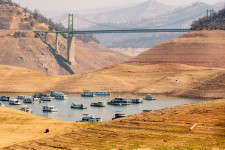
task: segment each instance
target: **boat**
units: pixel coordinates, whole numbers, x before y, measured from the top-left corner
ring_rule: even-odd
[[[136,104],[144,102],[143,101],[143,99],[141,98],[132,98],[130,99],[131,103],[136,103]]]
[[[32,109],[27,106],[28,105],[25,105],[21,106],[22,107],[18,110],[24,111],[29,113],[33,113]]]
[[[83,97],[95,97],[96,95],[92,92],[88,92],[90,91],[86,90],[80,95]]]
[[[16,97],[18,98],[16,99],[21,99],[21,100],[25,99],[26,96],[20,95]]]
[[[97,102],[92,102],[90,106],[99,107],[105,107],[105,102],[104,102],[100,101],[102,102],[99,102],[95,103]]]
[[[43,107],[43,111],[53,112],[57,112],[59,110],[54,107],[55,106],[50,105],[46,105],[44,106]]]
[[[94,94],[97,96],[110,96],[112,94],[106,91],[96,91]]]
[[[2,106],[6,106],[3,104],[2,104],[1,100],[0,103],[0,107]]]
[[[36,93],[32,96],[35,98],[40,98],[48,96],[46,95],[48,94],[40,93]]]
[[[76,104],[72,103],[71,108],[80,109],[87,109],[87,107],[86,107],[82,104]]]
[[[157,100],[157,98],[156,98],[150,94],[147,94],[145,98],[143,99],[146,100]]]
[[[48,97],[41,97],[41,101],[52,101],[56,98],[53,97],[50,97],[46,96]]]
[[[68,100],[67,94],[66,96],[63,92],[62,94],[62,92],[50,91],[50,95],[49,93],[50,97],[53,97],[57,100]]]
[[[33,103],[34,101],[34,99],[30,97],[28,97],[24,99],[23,102],[24,103]]]
[[[38,104],[42,103],[41,99],[39,98],[33,98],[33,102],[34,104]]]
[[[83,116],[81,121],[79,122],[89,122],[93,123],[102,122],[102,118],[96,117],[95,115],[89,114],[91,115],[87,114],[82,114],[85,116]]]
[[[12,105],[21,105],[21,104],[18,99],[11,99],[10,101],[9,99],[9,104]]]
[[[121,118],[127,116],[124,114],[120,112],[122,111],[116,111],[115,116],[114,114],[115,117],[111,119],[113,120],[114,119]]]
[[[1,96],[0,99],[2,101],[9,101],[10,99],[10,97],[6,96]]]
[[[143,110],[143,112],[149,112],[153,110],[151,110]]]
[[[121,105],[119,106],[124,105],[131,105],[131,101],[127,98],[119,97],[120,98],[115,98],[106,104],[113,105]]]

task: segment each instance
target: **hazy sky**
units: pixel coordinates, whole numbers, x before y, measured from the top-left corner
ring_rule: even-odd
[[[15,2],[19,3],[21,6],[26,7],[33,10],[34,9],[42,10],[55,11],[60,10],[58,11],[73,10],[92,9],[105,7],[114,6],[119,6],[123,5],[125,6],[136,3],[140,3],[148,0],[12,0]],[[159,2],[171,5],[181,5],[188,4],[199,1],[206,3],[211,4],[218,2],[225,2],[225,0],[156,0]]]

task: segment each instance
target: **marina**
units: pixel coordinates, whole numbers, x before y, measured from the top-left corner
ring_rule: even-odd
[[[47,101],[35,103],[25,103],[33,112],[33,114],[44,117],[67,121],[78,121],[82,120],[83,114],[91,114],[100,118],[104,121],[112,120],[112,118],[115,118],[115,112],[120,111],[127,116],[144,112],[142,111],[148,112],[145,110],[152,110],[163,109],[169,107],[186,104],[194,103],[203,101],[205,100],[197,99],[184,98],[174,97],[170,97],[163,95],[153,95],[157,96],[158,100],[148,101],[150,100],[145,100],[141,103],[137,103],[126,105],[110,105],[106,103],[116,98],[121,97],[131,97],[134,99],[138,99],[147,95],[145,94],[128,94],[130,93],[118,94],[114,93],[110,96],[103,96],[87,97],[83,97],[79,94],[68,94],[68,100],[59,100]],[[71,103],[78,104],[83,104],[83,106],[90,106],[86,109],[71,109]],[[22,107],[19,105],[9,105],[9,101],[2,101],[2,105],[6,105],[4,106],[16,109],[20,109]],[[42,111],[43,106],[53,106],[57,108],[57,112]],[[100,102],[105,102],[105,107],[90,107],[91,103],[97,103]],[[12,93],[8,94],[3,92],[1,95],[6,95],[12,98],[16,98],[18,95],[18,93]],[[28,96],[32,96],[35,94],[29,93],[19,93]],[[23,99],[18,101],[23,105]]]

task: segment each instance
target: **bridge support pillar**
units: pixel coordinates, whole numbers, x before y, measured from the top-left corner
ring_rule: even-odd
[[[67,45],[67,60],[71,63],[75,62],[75,38],[72,36],[74,35],[68,34]]]

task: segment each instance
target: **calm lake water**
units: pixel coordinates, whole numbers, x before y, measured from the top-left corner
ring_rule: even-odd
[[[79,96],[81,94],[67,94],[69,99],[70,100],[55,100],[51,102],[45,102],[51,104],[55,106],[58,110],[58,112],[43,112],[42,110],[42,106],[46,104],[24,104],[27,105],[33,110],[33,114],[44,117],[53,118],[58,120],[71,121],[80,121],[82,118],[83,114],[92,114],[97,116],[95,117],[101,117],[103,121],[113,120],[112,119],[116,111],[120,111],[125,114],[127,115],[131,115],[140,113],[144,110],[153,110],[162,109],[168,107],[199,102],[204,101],[205,100],[197,99],[182,98],[174,97],[170,97],[163,95],[153,95],[159,99],[157,100],[146,100],[141,104],[134,104],[126,106],[122,106],[108,105],[107,102],[111,100],[116,97],[126,97],[139,98],[143,98],[146,96],[143,94],[113,94],[110,96],[83,97]],[[83,110],[77,109],[71,109],[71,105],[72,103],[79,104],[83,104],[89,108]],[[104,101],[106,104],[106,107],[94,107],[90,106],[91,102],[97,102],[99,101]],[[4,95],[9,96],[15,99],[18,95],[22,95],[31,96],[34,94],[30,93],[24,93],[20,94],[16,93],[4,94],[0,94],[0,95]],[[8,107],[16,109],[20,109],[21,105],[17,106],[13,105],[9,105],[7,101],[2,103],[7,107]],[[21,101],[21,102],[23,106],[22,99]]]

